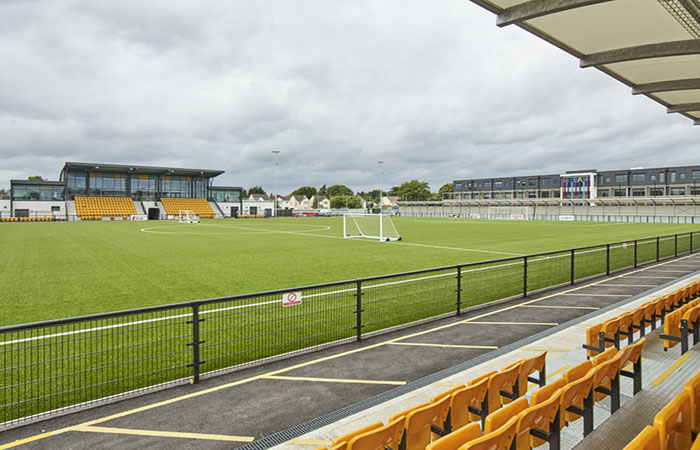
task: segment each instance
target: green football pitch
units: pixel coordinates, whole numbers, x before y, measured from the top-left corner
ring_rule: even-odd
[[[276,219],[211,220],[196,224],[182,224],[175,222],[125,222],[11,223],[0,225],[0,291],[5,302],[0,313],[0,326],[262,291],[279,289],[528,254],[698,230],[696,225],[589,222],[501,221],[454,219],[392,218],[403,239],[400,243],[358,239],[342,239],[342,218],[280,218]]]

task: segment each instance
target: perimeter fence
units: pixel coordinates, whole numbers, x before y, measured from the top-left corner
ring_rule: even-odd
[[[3,364],[0,370],[0,429],[6,429],[44,418],[180,384],[196,383],[203,377],[231,371],[366,337],[420,322],[450,315],[460,315],[465,309],[497,300],[527,295],[534,292],[694,252],[700,247],[700,232],[689,232],[516,257],[280,290],[4,327],[0,328],[0,352]]]

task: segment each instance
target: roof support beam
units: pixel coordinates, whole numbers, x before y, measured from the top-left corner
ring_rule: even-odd
[[[632,91],[633,95],[644,94],[648,94],[658,92],[662,92],[683,90],[700,89],[700,78],[695,78],[693,79],[673,80],[641,84],[634,87]]]
[[[528,20],[568,10],[611,1],[613,0],[531,0],[505,9],[497,15],[497,25],[501,27]]]
[[[695,103],[691,103],[679,104],[671,106],[667,108],[667,113],[689,112],[692,111],[700,111],[700,101]]]
[[[700,39],[693,39],[689,40],[658,43],[617,49],[591,54],[586,56],[581,59],[580,64],[582,68],[602,65],[620,62],[644,59],[676,56],[700,54]]]

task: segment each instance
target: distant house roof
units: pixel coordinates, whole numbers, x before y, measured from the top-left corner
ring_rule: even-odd
[[[384,198],[386,198],[390,201],[394,202],[399,201],[400,197],[398,196],[387,196]]]
[[[323,195],[318,195],[317,198],[318,201],[323,201],[328,199],[328,197]]]
[[[255,201],[264,201],[269,200],[269,197],[266,195],[268,194],[251,194],[250,197],[251,198]]]
[[[288,196],[281,195],[277,195],[277,198],[281,200],[288,201],[290,200],[290,196],[286,195]]]
[[[293,195],[295,196],[291,196],[298,202],[301,202],[308,199],[305,196],[301,195]]]

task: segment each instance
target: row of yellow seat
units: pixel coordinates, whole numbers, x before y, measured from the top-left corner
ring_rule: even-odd
[[[263,214],[254,214],[256,215],[250,214],[240,214],[236,216],[238,217],[236,218],[263,218],[266,216]]]
[[[54,221],[54,217],[4,217],[0,218],[0,222],[35,222]]]
[[[129,216],[126,215],[122,216],[117,215],[117,216],[112,215],[108,216],[98,215],[82,215],[84,216],[80,216],[80,217],[82,221],[95,220],[105,220],[105,218],[107,218],[111,220],[119,219],[124,220],[128,220]]]
[[[178,216],[180,211],[191,211],[201,218],[215,218],[215,213],[205,198],[161,198],[161,202],[165,209],[167,214],[173,216]]]
[[[75,197],[76,213],[83,220],[101,220],[102,217],[122,217],[124,218],[137,213],[132,199],[128,197]]]
[[[664,342],[664,352],[680,343],[681,345],[681,354],[687,353],[689,347],[688,338],[689,332],[693,331],[693,345],[697,344],[700,337],[700,297],[686,303],[682,306],[672,312],[667,314],[665,318],[663,332],[660,336]]]
[[[392,415],[385,425],[380,421],[334,439],[330,450],[369,450],[389,448],[395,450],[435,450],[528,449],[548,442],[552,448],[559,448],[560,430],[569,423],[584,417],[584,436],[593,429],[593,403],[610,396],[614,406],[619,407],[620,392],[619,385],[620,374],[635,377],[637,371],[641,382],[641,352],[645,339],[621,350],[611,349],[600,355],[592,362],[588,360],[567,371],[556,381],[545,385],[545,352],[533,358],[525,359],[505,367],[501,371],[488,373],[433,397],[430,401]],[[529,381],[537,382],[541,387],[532,394],[530,402],[523,395],[527,389]],[[630,372],[625,369],[631,363],[636,369]],[[539,379],[528,376],[539,371]],[[322,446],[316,450],[327,450]]]
[[[683,391],[679,392],[654,418],[653,426],[646,426],[623,450],[700,450],[700,438],[693,440],[700,430],[700,372],[699,372],[684,384]]]
[[[671,293],[662,296],[648,302],[633,310],[588,328],[586,332],[586,342],[583,346],[587,351],[587,355],[591,357],[602,352],[609,347],[620,348],[620,337],[627,337],[629,345],[634,341],[635,332],[639,331],[639,337],[645,336],[646,325],[651,325],[652,331],[656,328],[659,321],[664,324],[666,316],[698,296],[700,292],[700,281],[695,281]]]

